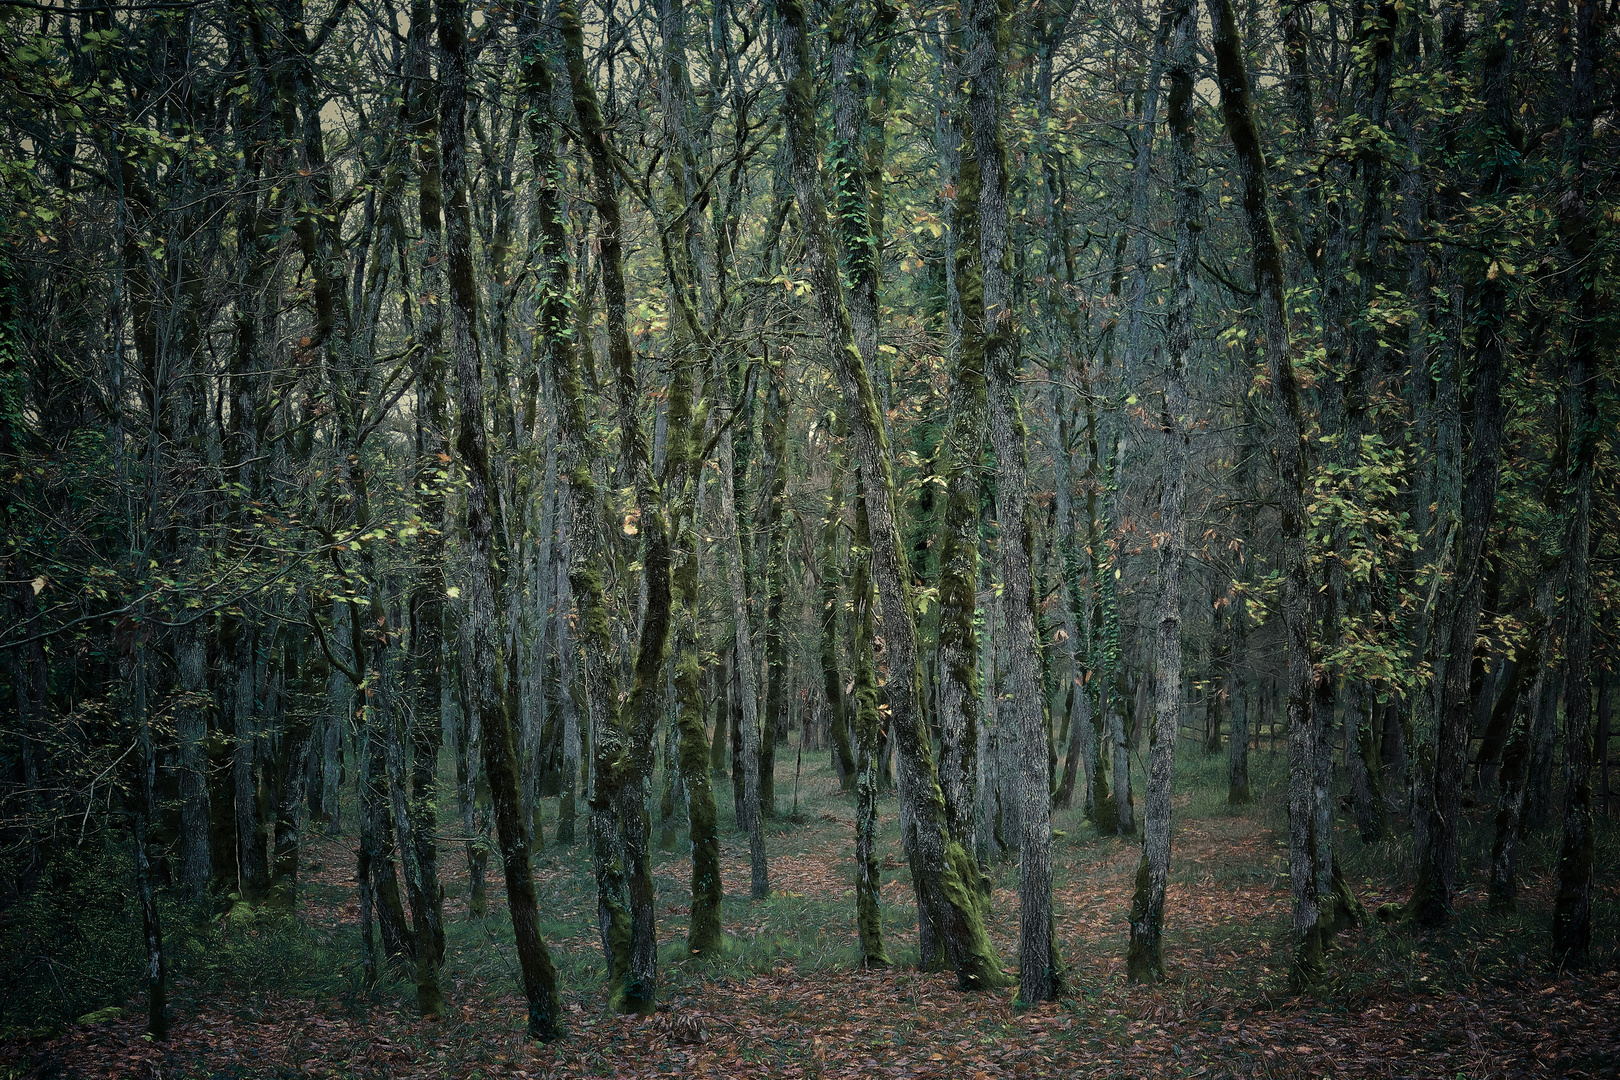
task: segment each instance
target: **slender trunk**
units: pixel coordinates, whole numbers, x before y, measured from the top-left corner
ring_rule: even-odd
[[[767,373],[768,384],[762,430],[766,477],[764,522],[766,603],[764,615],[765,661],[765,713],[759,741],[760,810],[768,819],[777,816],[774,785],[775,747],[784,721],[788,678],[787,653],[782,624],[787,572],[786,546],[788,530],[783,510],[787,487],[787,419],[792,407],[785,390],[787,372],[781,365]]]
[[[828,718],[829,734],[841,791],[848,793],[856,782],[856,765],[850,739],[849,704],[844,694],[843,675],[840,666],[840,585],[843,572],[839,557],[848,468],[846,442],[840,433],[829,430],[828,435],[833,447],[829,476],[829,488],[821,540],[819,653]],[[724,723],[724,713],[722,709],[717,720],[716,746]]]
[[[850,591],[852,603],[851,624],[854,640],[854,697],[857,761],[856,790],[857,799],[855,849],[856,879],[856,915],[862,966],[885,967],[890,963],[884,943],[880,869],[875,854],[878,802],[879,694],[874,653],[875,605],[870,575],[871,537],[864,497],[864,483],[857,481],[854,536],[851,551]]]
[[[408,602],[411,688],[415,691],[409,736],[412,762],[408,808],[417,871],[410,881],[413,930],[417,942],[416,965],[417,1005],[424,1018],[442,1016],[444,1003],[439,974],[444,952],[443,895],[437,875],[437,775],[443,735],[445,583],[446,482],[449,476],[450,441],[442,317],[442,184],[438,151],[436,84],[428,75],[432,12],[430,0],[412,0],[407,66],[412,81],[404,106],[409,130],[417,137],[418,206],[421,231],[421,303],[417,330],[422,345],[417,373],[416,485],[418,515],[426,526],[417,535],[418,570]]]
[[[715,717],[710,747],[709,763],[712,776],[721,779],[728,778],[727,761],[731,735],[731,715],[730,692],[731,683],[729,658],[723,653],[718,656],[711,678],[712,696]]]
[[[267,895],[267,907],[290,912],[296,908],[298,873],[305,816],[304,807],[304,784],[308,773],[307,764],[311,750],[315,715],[320,707],[328,669],[325,662],[310,655],[313,640],[307,634],[298,641],[283,641],[283,667],[288,700],[283,728],[276,742],[269,785],[273,822],[270,888]]]
[[[168,1035],[166,962],[149,849],[149,834],[156,802],[156,754],[148,705],[147,657],[138,615],[124,632],[115,631],[115,641],[124,653],[119,664],[123,678],[126,715],[137,729],[140,753],[136,763],[138,775],[134,796],[133,837],[136,883],[145,949],[145,985],[148,1007],[147,1036],[155,1041],[165,1041]]]
[[[440,121],[445,209],[445,243],[450,311],[448,327],[460,416],[455,445],[469,482],[466,498],[468,639],[461,644],[472,704],[481,722],[483,761],[490,789],[523,988],[528,1007],[527,1030],[532,1037],[550,1041],[563,1033],[556,973],[539,930],[537,900],[530,863],[528,834],[522,819],[516,752],[502,657],[494,544],[496,501],[485,422],[484,389],[477,336],[477,294],[473,271],[465,135],[468,66],[467,15],[463,0],[439,0],[437,20],[441,62]]]
[[[1531,624],[1535,629],[1534,646],[1520,658],[1527,666],[1534,665],[1538,677],[1525,684],[1517,695],[1510,714],[1516,724],[1504,753],[1488,890],[1490,909],[1501,912],[1516,910],[1518,847],[1523,834],[1524,815],[1531,764],[1542,726],[1552,727],[1550,712],[1539,707],[1548,686],[1554,682],[1547,660],[1554,643],[1552,621],[1557,579],[1554,573],[1545,573],[1537,585]]]
[[[977,0],[969,6],[971,94],[969,101],[974,151],[979,170],[978,217],[981,258],[984,367],[991,442],[996,456],[996,506],[1000,532],[999,555],[1007,618],[1006,641],[1010,659],[1008,704],[1017,745],[1017,795],[1020,823],[1020,1000],[1028,1004],[1056,999],[1063,991],[1062,964],[1057,952],[1051,898],[1052,887],[1049,748],[1040,682],[1041,644],[1038,632],[1034,575],[1034,527],[1029,488],[1027,438],[1016,393],[1022,360],[1016,315],[1008,223],[1008,163],[1001,116],[1004,62],[1011,39],[1006,14],[996,0]]]
[[[180,630],[176,646],[176,661],[179,689],[184,699],[177,712],[176,727],[181,824],[179,842],[179,878],[185,893],[194,902],[205,897],[212,870],[209,840],[209,804],[207,743],[207,711],[201,698],[206,686],[206,647],[199,624],[194,623]]]
[[[957,126],[964,145],[960,154],[954,220],[954,278],[960,305],[959,333],[949,398],[949,421],[940,447],[946,491],[946,505],[940,540],[937,713],[941,743],[940,777],[950,835],[965,845],[970,842],[975,810],[980,693],[979,648],[976,630],[981,487],[979,474],[987,416],[984,368],[984,308],[978,221],[979,163],[971,151],[971,124],[963,108]]]
[[[1304,484],[1307,471],[1302,413],[1292,357],[1286,292],[1287,280],[1268,201],[1266,160],[1253,112],[1246,60],[1231,0],[1210,0],[1212,41],[1225,124],[1233,143],[1243,212],[1250,239],[1253,280],[1258,296],[1276,438],[1278,531],[1281,544],[1282,614],[1288,652],[1289,796],[1290,877],[1294,896],[1294,953],[1291,976],[1297,983],[1313,982],[1321,973],[1324,937],[1317,886],[1318,859],[1315,804],[1316,726],[1312,716],[1313,658],[1309,633],[1310,583],[1305,537]]]
[[[1122,692],[1110,695],[1105,721],[1105,737],[1111,753],[1110,769],[1113,787],[1110,803],[1114,827],[1111,831],[1119,836],[1132,836],[1135,832],[1134,794],[1130,771],[1130,747],[1122,707],[1127,702],[1127,695]]]
[[[1192,103],[1197,27],[1195,0],[1173,0],[1166,17],[1172,20],[1168,58],[1168,119],[1175,207],[1175,252],[1172,273],[1172,297],[1166,330],[1167,369],[1160,418],[1164,439],[1157,547],[1159,553],[1154,718],[1151,730],[1148,786],[1144,802],[1143,844],[1131,909],[1127,976],[1134,982],[1156,982],[1164,979],[1163,940],[1164,905],[1169,873],[1172,781],[1175,745],[1177,741],[1182,681],[1181,584],[1186,554],[1184,507],[1186,463],[1189,455],[1190,419],[1186,382],[1187,361],[1193,346],[1193,309],[1200,230],[1200,191],[1195,176],[1195,140]]]
[[[1238,580],[1228,594],[1232,646],[1227,677],[1231,709],[1228,739],[1228,805],[1237,806],[1252,802],[1249,773],[1248,756],[1250,738],[1258,736],[1258,724],[1251,726],[1252,703],[1247,675],[1248,659],[1248,613],[1246,604],[1247,586],[1251,578],[1251,556],[1247,548],[1250,529],[1244,528],[1244,545],[1236,554],[1241,561]],[[1240,450],[1240,457],[1247,458],[1245,451]],[[1246,490],[1240,480],[1238,490]]]
[[[557,538],[554,557],[556,611],[553,628],[559,677],[558,697],[562,715],[562,774],[555,842],[560,846],[570,846],[576,842],[578,790],[582,777],[582,740],[576,650],[570,621],[576,609],[569,573],[573,558],[572,502],[567,496],[568,483],[562,483],[557,493]],[[565,291],[567,274],[565,262],[562,274]]]
[[[759,794],[759,721],[753,653],[743,575],[743,554],[738,537],[735,494],[733,490],[733,448],[729,427],[722,431],[719,444],[720,492],[720,521],[726,549],[727,586],[732,598],[732,615],[735,623],[736,645],[733,651],[733,681],[740,706],[736,729],[740,734],[740,757],[733,755],[734,776],[740,764],[743,782],[743,796],[739,812],[739,827],[748,831],[751,867],[750,892],[752,899],[761,900],[769,896],[769,878],[763,841]]]

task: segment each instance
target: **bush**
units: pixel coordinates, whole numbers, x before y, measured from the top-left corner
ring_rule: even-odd
[[[0,1037],[59,1028],[87,1014],[118,1004],[136,990],[145,957],[127,838],[112,837],[50,852],[36,885],[5,916],[0,925],[0,954],[9,958],[10,977],[0,981]]]

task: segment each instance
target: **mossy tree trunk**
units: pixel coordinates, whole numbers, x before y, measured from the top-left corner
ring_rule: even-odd
[[[983,988],[1007,983],[968,884],[969,853],[948,837],[941,794],[919,701],[917,635],[904,546],[895,520],[894,485],[885,430],[867,359],[857,346],[822,191],[814,117],[814,85],[806,15],[798,0],[779,2],[778,47],[786,87],[783,110],[790,167],[803,232],[809,275],[830,357],[848,413],[852,441],[866,484],[865,500],[872,536],[873,575],[879,597],[888,665],[887,695],[901,778],[901,796],[911,803],[913,826],[913,876],[921,907],[932,920],[963,988]]]
[[[1050,757],[1041,684],[1041,643],[1038,626],[1034,572],[1034,522],[1030,502],[1027,441],[1017,390],[1022,361],[1014,294],[1013,260],[1008,229],[1008,161],[1002,121],[1003,74],[1011,37],[1007,19],[1011,6],[994,0],[976,0],[968,6],[970,97],[973,149],[979,172],[978,215],[982,293],[983,362],[990,435],[996,458],[996,512],[1000,527],[999,560],[1006,607],[1006,638],[1011,668],[1005,703],[1017,749],[1017,796],[1020,826],[1020,1000],[1028,1004],[1056,999],[1063,991],[1063,972],[1056,945],[1051,899]]]
[[[843,2],[834,9],[828,22],[836,164],[833,177],[837,214],[849,278],[848,305],[854,344],[862,356],[875,357],[880,333],[879,296],[884,188],[881,174],[884,146],[882,124],[888,105],[885,93],[873,86],[868,74],[875,73],[882,87],[887,87],[888,45],[872,49],[867,41],[896,19],[898,11],[886,2],[873,6],[871,23],[858,17],[860,6]],[[880,708],[883,698],[875,652],[876,602],[872,579],[872,537],[865,495],[871,479],[863,470],[857,479],[854,536],[850,558],[851,638],[854,678],[857,801],[855,845],[857,924],[863,966],[886,966],[889,962],[884,941],[880,870],[876,855],[877,806],[887,745],[883,735]],[[919,909],[919,932],[924,965],[932,960],[933,927],[926,910]],[[906,811],[902,808],[901,832],[908,861],[914,857]]]
[[[955,155],[958,165],[952,227],[954,279],[960,319],[949,393],[947,426],[938,453],[946,491],[946,504],[940,534],[938,594],[940,607],[937,640],[937,714],[941,743],[940,777],[950,835],[965,847],[971,846],[976,809],[981,692],[978,663],[977,592],[980,573],[979,536],[981,505],[980,465],[983,457],[987,411],[984,365],[984,310],[978,220],[979,164],[971,149],[972,129],[964,101],[956,103],[950,133],[959,142]],[[960,83],[957,55],[963,46],[958,25],[946,55],[952,66],[947,78]]]
[[[1258,297],[1276,439],[1278,532],[1281,543],[1282,617],[1288,650],[1289,798],[1290,875],[1294,900],[1294,976],[1297,981],[1313,981],[1321,971],[1323,938],[1317,883],[1314,804],[1316,749],[1312,711],[1313,661],[1309,631],[1310,583],[1306,549],[1304,494],[1306,462],[1302,413],[1294,368],[1285,293],[1288,284],[1268,200],[1266,162],[1253,110],[1245,50],[1231,0],[1210,0],[1210,20],[1223,118],[1233,144],[1242,210],[1250,239],[1252,275]]]
[[[864,485],[857,481],[850,577],[852,649],[854,661],[854,707],[856,723],[857,798],[855,848],[856,880],[856,915],[862,966],[886,966],[890,963],[884,942],[880,870],[875,851],[878,814],[879,701],[874,645],[876,604],[870,575],[871,535],[864,499]]]
[[[477,292],[473,269],[466,161],[466,117],[468,68],[467,13],[463,0],[439,0],[436,9],[441,62],[439,113],[443,178],[449,339],[460,413],[455,446],[469,482],[466,497],[466,575],[467,633],[462,652],[471,705],[482,723],[482,759],[488,780],[527,1010],[528,1035],[547,1041],[563,1034],[556,973],[539,929],[537,899],[531,869],[528,832],[523,816],[515,738],[505,681],[495,546],[496,491],[491,466],[477,328]]]
[[[672,495],[671,520],[675,532],[671,584],[675,657],[673,675],[677,742],[675,757],[686,804],[692,864],[690,919],[686,947],[691,954],[718,954],[722,944],[718,821],[711,777],[701,682],[699,564],[701,548],[696,526],[702,478],[698,461],[707,419],[703,390],[707,368],[703,354],[713,343],[700,318],[701,303],[696,258],[703,245],[701,215],[686,213],[696,198],[696,159],[689,133],[690,89],[686,67],[686,12],[681,0],[668,0],[661,23],[664,79],[661,85],[666,147],[665,220],[683,220],[684,228],[667,228],[662,248],[671,300],[675,363],[669,388],[663,488]]]

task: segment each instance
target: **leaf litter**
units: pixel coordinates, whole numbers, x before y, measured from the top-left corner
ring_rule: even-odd
[[[912,963],[881,971],[763,956],[751,940],[791,937],[795,928],[772,925],[805,914],[757,912],[749,906],[747,851],[737,843],[721,852],[729,931],[762,970],[681,960],[664,964],[663,1008],[650,1017],[611,1015],[604,1010],[590,876],[577,849],[536,860],[545,919],[574,931],[547,938],[562,965],[592,972],[564,985],[568,1037],[551,1045],[533,1044],[519,1030],[525,1010],[505,964],[486,954],[479,965],[446,965],[447,1016],[435,1022],[414,1016],[411,982],[397,977],[363,1001],[258,993],[201,998],[183,978],[176,980],[169,1041],[156,1044],[144,1037],[144,1002],[48,1037],[0,1044],[0,1076],[109,1078],[386,1077],[823,1077],[984,1078],[999,1077],[1394,1077],[1499,1080],[1620,1076],[1620,973],[1610,969],[1576,978],[1524,961],[1505,976],[1483,971],[1470,981],[1456,948],[1373,925],[1342,934],[1333,960],[1348,974],[1318,996],[1289,996],[1283,982],[1291,904],[1286,882],[1273,873],[1277,838],[1254,822],[1241,834],[1229,820],[1178,822],[1167,912],[1167,983],[1146,987],[1124,982],[1125,918],[1137,844],[1109,839],[1057,843],[1054,907],[1070,990],[1061,1002],[1023,1009],[1012,992],[961,994],[950,974],[915,969],[915,913],[904,871],[883,873],[891,954],[913,950]],[[844,914],[814,928],[854,954],[848,822],[825,815],[806,828],[773,832],[772,900]],[[299,919],[358,937],[350,838],[317,842]],[[667,951],[685,935],[685,862],[666,853],[656,861],[661,943]],[[1008,966],[1016,962],[1016,865],[997,868],[989,930]],[[496,931],[505,921],[498,867],[492,859],[484,953],[510,949]],[[465,863],[450,855],[441,863],[453,882],[446,919],[466,919]],[[1550,907],[1552,876],[1528,877],[1522,904],[1532,911]],[[1361,896],[1369,904],[1401,897],[1395,883],[1369,881]],[[1483,896],[1472,888],[1460,900],[1483,907]],[[1400,971],[1382,980],[1394,954]]]

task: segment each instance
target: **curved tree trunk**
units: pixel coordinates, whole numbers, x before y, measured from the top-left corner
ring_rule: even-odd
[[[974,989],[1006,984],[976,902],[966,884],[970,855],[947,835],[944,806],[918,696],[917,636],[904,547],[895,519],[894,486],[883,420],[865,357],[856,345],[822,192],[814,130],[814,90],[806,15],[798,0],[779,2],[778,47],[786,86],[783,109],[789,157],[812,286],[819,307],[829,354],[845,401],[852,440],[867,486],[865,498],[873,540],[873,575],[879,596],[888,665],[887,694],[901,780],[901,797],[910,803],[913,823],[913,878],[922,906],[935,927],[963,987]]]
[[[462,643],[471,703],[481,721],[483,761],[488,778],[528,1016],[527,1028],[530,1036],[548,1041],[563,1034],[556,972],[539,931],[537,898],[531,871],[528,832],[523,821],[515,742],[502,660],[495,545],[496,494],[485,427],[484,387],[476,334],[477,292],[473,274],[465,153],[467,54],[467,15],[463,0],[439,0],[437,22],[442,59],[440,110],[443,184],[448,197],[445,206],[445,245],[449,300],[449,342],[460,414],[455,446],[470,482],[466,497],[468,639]]]

